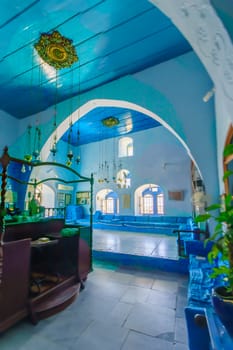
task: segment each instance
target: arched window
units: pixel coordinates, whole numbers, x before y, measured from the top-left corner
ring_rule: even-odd
[[[143,204],[142,202],[143,214],[153,214],[153,196],[151,194],[147,194],[142,197]]]
[[[161,193],[157,195],[157,214],[164,214],[164,195]]]
[[[116,214],[118,211],[118,196],[115,191],[114,193],[113,191],[109,193],[108,193],[105,198],[106,204],[106,213],[109,214]]]
[[[117,174],[116,183],[118,188],[130,188],[131,186],[131,176],[130,172],[126,169],[121,169]]]
[[[109,189],[104,189],[100,191],[99,191],[96,196],[96,210],[100,210],[102,213],[107,214],[115,214],[119,213],[119,199],[117,193]]]
[[[160,186],[153,184],[147,184],[138,188],[135,192],[135,214],[148,215],[153,215],[157,214],[162,215],[164,214],[164,195],[163,191]]]
[[[118,153],[119,157],[128,157],[133,156],[133,139],[129,137],[124,137],[119,140],[119,149]]]

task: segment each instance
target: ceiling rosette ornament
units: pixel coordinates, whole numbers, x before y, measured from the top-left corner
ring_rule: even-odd
[[[61,35],[58,31],[54,31],[54,32],[50,34],[46,33],[42,33],[38,42],[34,46],[37,51],[39,55],[44,61],[57,70],[70,67],[74,63],[78,61],[78,57],[75,48],[72,44],[72,40],[68,39]]]

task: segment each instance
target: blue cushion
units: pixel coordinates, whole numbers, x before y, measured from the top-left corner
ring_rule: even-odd
[[[102,217],[102,212],[100,211],[96,211],[93,217],[93,220],[96,221],[100,220]]]
[[[149,219],[148,216],[135,216],[135,221],[140,222],[148,222]]]
[[[104,214],[106,215],[102,215],[101,221],[104,220],[105,221],[109,221],[110,222],[114,217],[114,215],[108,214]]]
[[[68,205],[66,208],[66,220],[69,221],[75,221],[80,218],[83,218],[84,216],[84,210],[82,206],[76,205]]]
[[[204,243],[204,242],[197,240],[185,240],[184,242],[184,246],[186,255],[194,254],[194,255],[206,257],[211,249],[211,248],[213,244],[212,242],[208,242],[206,246]]]
[[[135,216],[131,215],[124,215],[123,218],[124,221],[128,221],[132,222],[135,221]]]
[[[166,221],[168,223],[176,223],[177,221],[177,217],[167,216],[165,218],[164,216],[164,221]]]
[[[186,224],[190,218],[188,217],[177,217],[177,223]]]
[[[161,222],[161,217],[159,216],[149,216],[148,219],[149,222]]]
[[[75,211],[76,209],[76,219],[79,219],[84,218],[84,210],[83,206],[79,205],[77,205]]]
[[[212,272],[212,267],[204,268],[198,267],[200,268],[194,268],[190,269],[190,276],[188,292],[188,299],[189,303],[195,301],[199,303],[206,303],[210,304],[211,302],[212,288],[213,288],[215,284],[214,280],[210,276]]]

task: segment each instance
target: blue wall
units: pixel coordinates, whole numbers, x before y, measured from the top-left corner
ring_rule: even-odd
[[[134,157],[128,157],[118,158],[117,152],[118,139],[111,139],[90,144],[81,147],[81,162],[79,166],[82,174],[87,176],[92,172],[94,175],[94,198],[96,197],[96,193],[103,188],[107,188],[117,192],[119,197],[120,213],[126,215],[133,215],[135,212],[134,192],[138,187],[149,183],[156,184],[162,187],[165,197],[165,215],[189,215],[192,213],[191,198],[191,160],[183,146],[180,143],[168,130],[161,126],[153,129],[130,134],[133,139],[134,147]],[[122,164],[122,168],[130,171],[132,176],[131,181],[131,188],[127,189],[119,189],[113,181],[102,184],[98,183],[98,172],[99,164],[104,160],[111,164],[114,158],[118,165],[120,160]],[[180,201],[168,200],[168,191],[179,191],[184,190],[184,200]],[[131,202],[130,208],[123,208],[123,194],[130,194]],[[79,186],[79,190],[88,190],[87,185],[84,184]],[[110,169],[110,178],[112,177],[112,173]]]
[[[204,180],[209,197],[213,200],[219,196],[216,151],[216,141],[215,120],[213,100],[206,104],[202,102],[202,97],[212,84],[206,72],[200,62],[195,53],[189,53],[178,58],[138,73],[133,76],[128,76],[100,87],[82,95],[79,100],[73,102],[73,107],[75,111],[78,107],[78,101],[82,105],[92,100],[99,99],[111,99],[131,102],[143,107],[156,114],[176,132],[189,148],[192,155],[200,169]],[[52,131],[53,117],[53,108],[37,116],[33,116],[30,120],[34,123],[37,117],[41,121],[43,130],[42,137],[42,144],[45,142]],[[70,101],[66,101],[57,106],[58,113],[57,122],[60,123],[67,117],[70,112]],[[24,137],[19,137],[17,141],[12,143],[10,150],[11,154],[17,156],[22,156],[25,142]],[[156,147],[153,147],[154,138],[151,138],[150,143],[154,153],[154,158],[156,158]],[[176,187],[178,178],[174,178],[173,184],[166,187]],[[142,168],[143,151],[138,163]],[[86,175],[90,175],[89,168],[83,169]],[[23,120],[20,124],[26,126],[29,120]],[[11,129],[11,133],[16,133],[18,136],[18,131]],[[9,145],[13,139],[10,137]],[[190,177],[185,180],[190,182]],[[10,133],[10,127],[6,130]],[[83,153],[82,158],[85,158]]]

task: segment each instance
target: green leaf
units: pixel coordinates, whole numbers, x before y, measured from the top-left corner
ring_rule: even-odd
[[[231,207],[232,198],[231,194],[227,194],[229,195],[226,195],[224,200],[225,204],[225,206],[228,207],[226,208]]]
[[[212,217],[210,214],[203,214],[199,215],[194,219],[196,223],[200,222],[204,222],[208,220],[208,219]]]
[[[216,210],[221,208],[221,204],[213,204],[209,206],[206,208],[206,211],[211,211]]]
[[[214,259],[216,259],[217,255],[218,257],[219,251],[215,245],[214,245],[211,250],[208,254],[208,259],[211,264],[213,263]]]
[[[227,170],[226,172],[225,170],[223,177],[223,181],[224,181],[230,177],[232,174],[233,176],[233,171],[229,170]]]
[[[222,237],[222,224],[217,224],[219,225],[216,225],[214,232],[210,239],[211,241],[215,241],[220,234]]]
[[[217,274],[220,275],[218,274],[223,274],[228,275],[229,273],[229,268],[226,266],[219,266],[221,267],[213,268],[213,273]]]
[[[226,157],[233,154],[233,144],[229,144],[224,148],[223,155],[225,157]]]

